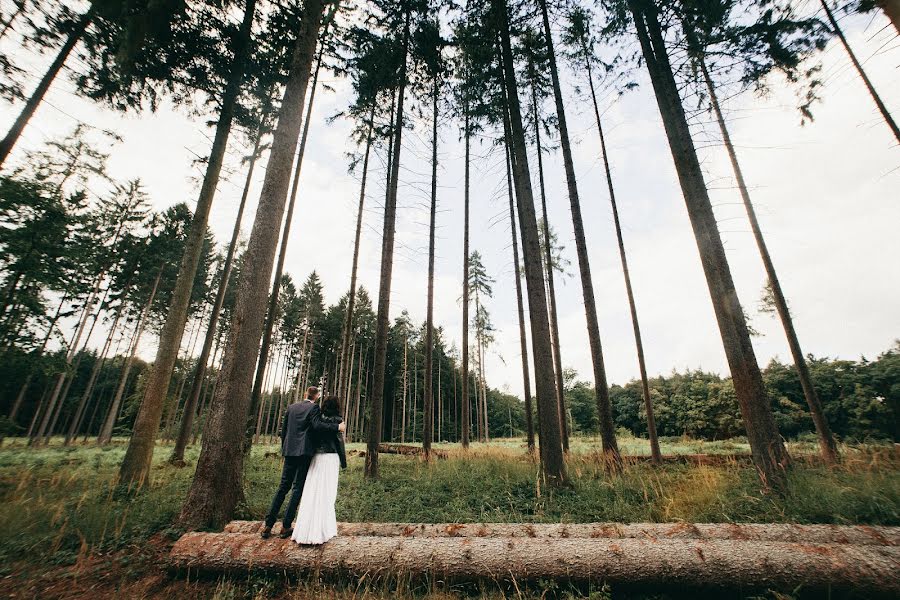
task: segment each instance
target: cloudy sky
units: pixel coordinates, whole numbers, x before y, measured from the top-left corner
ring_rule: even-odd
[[[792,92],[776,79],[770,97],[743,96],[727,103],[732,135],[805,352],[827,357],[872,358],[900,339],[900,149],[852,69],[843,49],[835,40],[822,55],[824,85],[813,123],[801,127]],[[611,162],[650,374],[698,368],[727,374],[727,366],[686,211],[649,81],[640,71],[637,90],[618,98],[606,92],[602,101]],[[188,116],[165,105],[156,114],[119,115],[76,97],[68,79],[57,80],[14,152],[13,161],[49,138],[64,136],[79,122],[116,131],[124,140],[111,149],[110,172],[119,179],[139,178],[159,210],[182,200],[195,205],[202,170],[191,161],[208,153],[212,134],[204,117]],[[359,181],[346,171],[349,124],[325,120],[347,105],[348,84],[325,76],[334,91],[320,93],[316,100],[286,270],[299,281],[315,269],[324,281],[327,302],[334,302],[348,288]],[[634,342],[590,101],[577,95],[575,74],[565,72],[564,85],[609,381],[621,384],[637,376]],[[473,173],[472,246],[483,254],[488,271],[497,280],[494,297],[487,304],[499,333],[490,350],[487,371],[490,384],[520,395],[522,388],[507,202],[502,157],[485,142],[476,144]],[[701,157],[739,295],[760,336],[753,340],[759,363],[790,358],[776,319],[756,312],[765,277],[718,133],[707,114],[693,119]],[[391,316],[406,308],[415,320],[424,320],[427,262],[430,135],[427,121],[404,137]],[[435,316],[451,341],[459,341],[462,256],[462,152],[457,125],[445,119],[441,127]],[[881,14],[843,19],[850,40],[887,105],[900,115],[900,40]],[[558,286],[563,364],[590,378],[590,361],[580,284],[573,276]],[[379,156],[371,173],[360,265],[361,285],[378,290],[385,159]],[[234,136],[209,223],[219,241],[228,241],[244,177],[237,159],[249,152],[244,136]],[[560,157],[545,159],[550,220],[577,272],[568,199]],[[32,86],[49,59],[15,49],[12,56],[30,67]],[[243,232],[249,233],[264,170],[258,170]],[[8,128],[20,106],[1,105],[0,122]],[[147,336],[140,353],[152,360],[155,340]]]

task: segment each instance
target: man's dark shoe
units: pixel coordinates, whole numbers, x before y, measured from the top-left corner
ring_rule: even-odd
[[[272,531],[272,527],[270,526],[265,526],[261,533],[261,538],[264,539],[268,539],[271,537]]]
[[[286,539],[290,538],[293,532],[293,528],[287,528],[282,531],[279,537],[282,539]]]

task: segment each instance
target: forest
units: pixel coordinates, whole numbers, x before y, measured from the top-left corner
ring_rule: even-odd
[[[167,0],[4,0],[0,5],[0,100],[8,129],[0,144],[0,514],[1,592],[12,596],[241,597],[690,597],[696,591],[733,597],[891,597],[900,592],[900,334],[890,316],[896,268],[884,255],[891,212],[855,212],[881,246],[844,245],[852,263],[830,264],[816,256],[815,244],[834,246],[841,224],[827,200],[810,221],[836,227],[798,241],[807,222],[772,237],[772,213],[791,210],[793,186],[773,205],[752,156],[779,149],[773,139],[732,140],[774,95],[799,129],[813,123],[825,104],[852,86],[858,94],[849,106],[868,155],[888,156],[889,169],[833,184],[851,214],[853,192],[897,189],[896,86],[873,75],[876,60],[897,61],[900,5],[894,0]],[[349,461],[337,491],[338,537],[319,548],[273,544],[257,530],[279,478],[287,416],[310,385],[337,399]],[[798,309],[787,295],[812,277],[857,292],[854,312],[877,319],[881,346],[841,347],[855,325],[821,320],[820,304],[850,302],[829,296]],[[669,286],[702,290],[679,315],[677,293],[646,294],[648,246],[662,265],[672,256],[694,265],[696,277]],[[689,321],[703,311],[719,364],[660,326],[659,308],[672,305],[668,321]],[[148,145],[126,163],[132,128],[144,123],[175,140],[169,154]],[[649,171],[670,179],[635,222],[633,184]],[[630,132],[653,127],[661,154],[628,147]],[[748,297],[744,265],[751,262],[764,276],[761,297]],[[690,252],[665,247],[674,229],[691,242]],[[640,118],[620,107],[639,93],[646,97]],[[836,136],[816,142],[832,155],[846,150]],[[660,231],[659,240],[635,248],[642,230]],[[661,206],[668,196],[678,197],[678,220]],[[325,212],[328,232],[316,231],[314,211]],[[612,329],[608,298],[622,303]],[[174,174],[176,155],[191,158]]]

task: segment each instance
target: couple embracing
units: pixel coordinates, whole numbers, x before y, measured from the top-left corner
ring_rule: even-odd
[[[345,426],[341,419],[339,400],[335,395],[326,397],[320,408],[316,401],[320,395],[317,387],[309,387],[305,399],[289,406],[285,412],[280,432],[284,462],[280,485],[266,517],[261,536],[268,539],[289,490],[291,494],[284,516],[281,538],[290,538],[299,544],[310,545],[323,544],[337,535],[335,504],[338,484],[339,468],[346,468],[346,456],[343,438]],[[292,524],[299,508],[299,516],[293,528]]]

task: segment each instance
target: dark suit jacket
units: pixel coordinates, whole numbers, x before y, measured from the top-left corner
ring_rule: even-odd
[[[338,423],[323,421],[319,405],[307,399],[289,406],[285,412],[281,428],[282,450],[282,456],[289,457],[314,456],[316,449],[317,441],[314,437],[314,432],[338,432]]]

